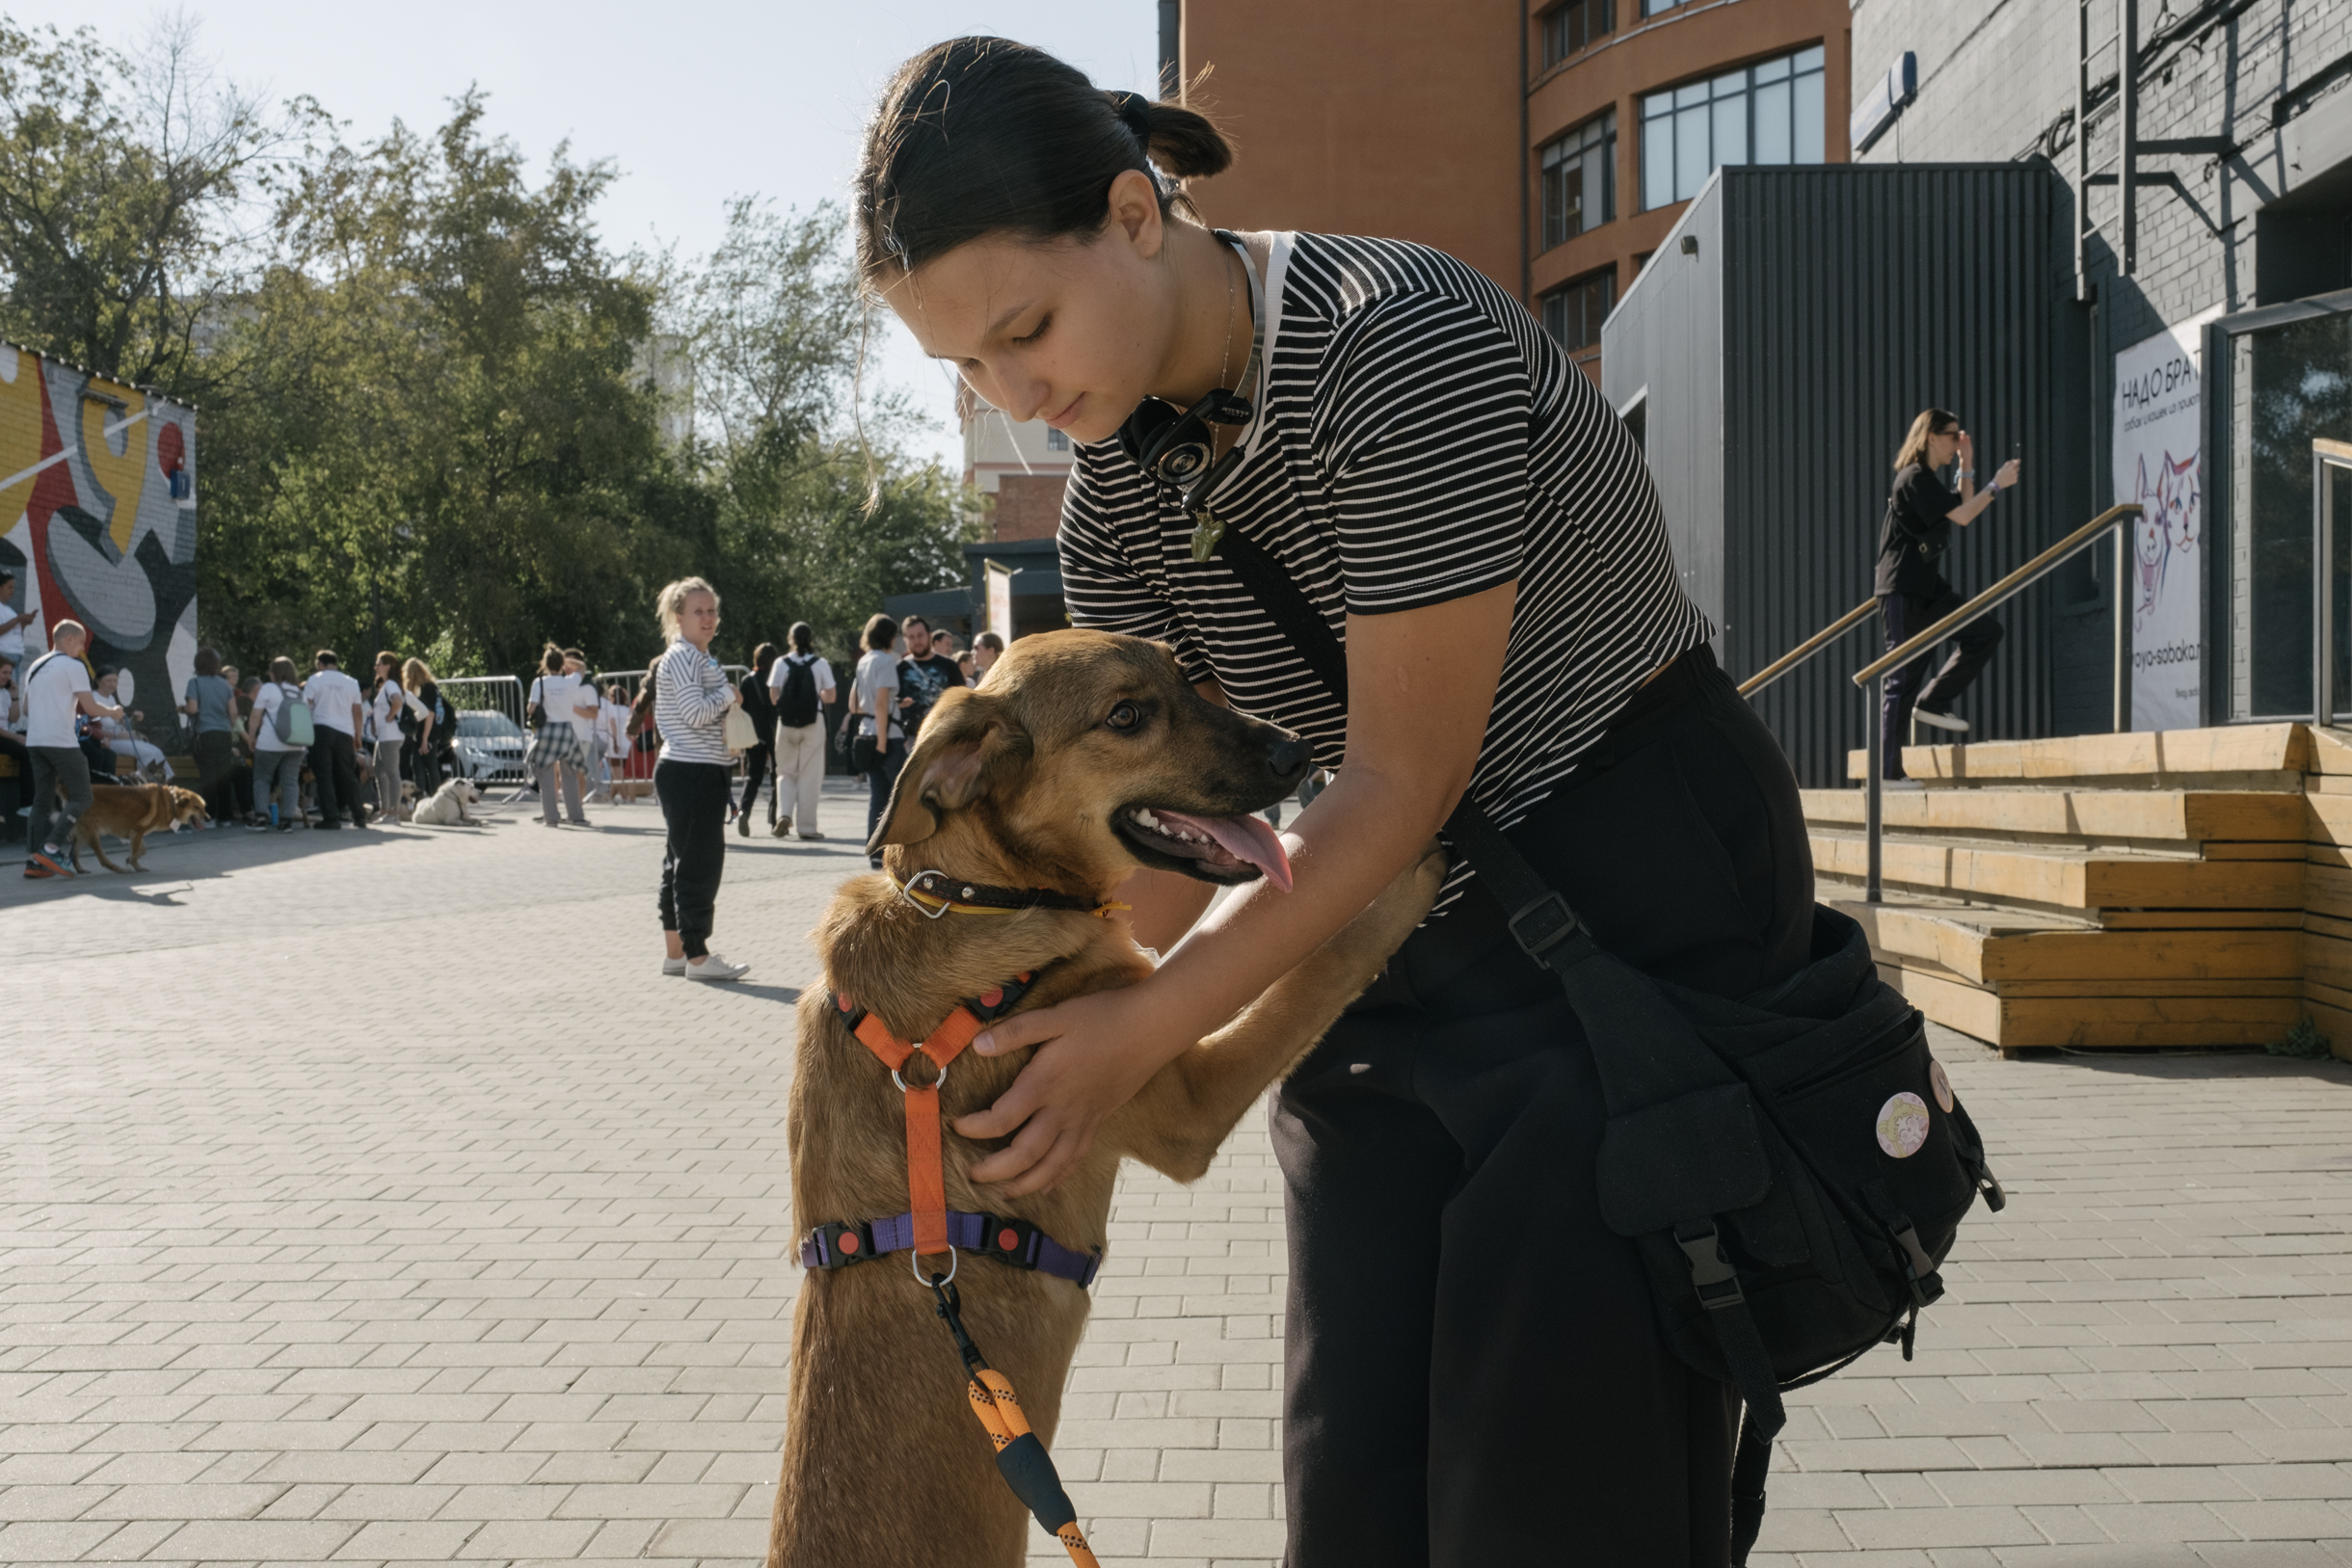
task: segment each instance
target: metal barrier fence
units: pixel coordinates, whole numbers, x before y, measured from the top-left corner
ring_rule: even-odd
[[[590,677],[601,695],[617,684],[622,688],[622,702],[627,704],[633,704],[648,673],[644,669],[599,672]],[[625,759],[611,759],[615,777],[631,780],[651,779],[656,758],[656,752],[632,748]],[[747,665],[721,665],[732,684],[738,685],[751,671]],[[739,780],[744,772],[739,756],[733,764],[733,776]]]
[[[446,678],[437,683],[458,717],[453,762],[456,772],[479,784],[528,783],[529,776],[523,760],[530,740],[523,727],[524,687],[516,676]]]

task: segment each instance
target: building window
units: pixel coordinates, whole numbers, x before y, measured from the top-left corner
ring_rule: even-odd
[[[1569,57],[1614,30],[1616,0],[1568,0],[1542,14],[1542,64],[1547,68]]]
[[[1823,48],[1816,46],[1703,81],[1644,96],[1642,103],[1642,203],[1644,211],[1694,198],[1716,167],[1729,165],[1820,164],[1825,158]]]
[[[1617,139],[1613,110],[1545,146],[1541,153],[1542,249],[1547,250],[1614,219],[1614,178]]]
[[[1641,0],[1641,14],[1645,18],[1663,13],[1678,7],[1686,0]]]
[[[1584,277],[1541,298],[1541,324],[1561,346],[1572,352],[1599,348],[1602,325],[1615,303],[1616,270],[1612,268]]]
[[[1046,447],[1049,452],[1068,452],[1070,448],[1070,440],[1066,432],[1056,428],[1049,427],[1046,433]]]

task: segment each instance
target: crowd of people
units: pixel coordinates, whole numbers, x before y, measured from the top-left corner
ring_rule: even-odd
[[[211,829],[244,826],[256,832],[368,827],[404,816],[403,781],[424,795],[437,788],[452,767],[458,716],[422,660],[379,653],[367,685],[344,672],[335,651],[318,650],[305,677],[290,657],[277,656],[262,675],[245,676],[211,647],[200,648],[177,708],[190,732],[189,754]],[[0,651],[0,754],[13,757],[24,784],[28,878],[72,876],[66,850],[94,789],[179,778],[171,758],[140,731],[147,714],[118,701],[120,672],[90,664],[88,629],[70,619],[51,627],[49,651],[26,659],[21,646]],[[116,758],[132,763],[126,781]]]
[[[698,578],[665,589],[657,610],[669,644],[633,697],[620,681],[600,685],[582,650],[548,645],[524,698],[531,738],[523,759],[546,826],[588,826],[586,805],[615,798],[614,785],[644,754],[671,831],[662,907],[672,968],[701,961],[710,903],[727,822],[748,837],[763,815],[770,836],[820,842],[819,805],[829,756],[843,758],[868,786],[869,837],[921,726],[947,689],[977,683],[1004,649],[997,633],[980,632],[967,650],[922,616],[869,618],[845,692],[806,622],[790,625],[784,646],[762,642],[738,681],[692,636],[705,594],[714,636],[717,595]],[[88,630],[70,620],[52,627],[49,651],[24,657],[21,616],[0,613],[0,755],[16,758],[30,878],[71,876],[67,850],[94,789],[140,782],[193,784],[213,827],[284,833],[397,823],[461,770],[459,712],[422,659],[381,651],[363,678],[347,673],[334,650],[316,650],[306,674],[284,655],[250,676],[203,646],[174,713],[190,738],[179,767],[152,738],[146,711],[119,700],[120,672],[90,663]],[[711,738],[735,707],[748,729]],[[725,692],[722,701],[708,697],[706,664]],[[0,570],[0,611],[13,585]]]

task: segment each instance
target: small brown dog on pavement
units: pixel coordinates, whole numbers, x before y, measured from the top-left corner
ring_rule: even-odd
[[[92,791],[92,804],[76,821],[69,849],[70,862],[77,874],[81,869],[80,851],[86,846],[93,850],[100,864],[113,872],[126,872],[104,854],[101,834],[130,840],[130,870],[144,870],[142,860],[147,835],[191,824],[202,825],[210,821],[201,797],[189,789],[161,784],[98,787]]]
[[[1139,867],[1178,871],[1220,886],[1291,875],[1278,838],[1253,814],[1286,798],[1312,759],[1297,736],[1212,703],[1194,692],[1163,644],[1073,629],[1021,638],[994,666],[984,689],[949,688],[924,723],[871,845],[888,868],[844,883],[815,932],[824,977],[802,997],[788,1119],[796,1232],[815,1260],[795,1303],[783,1469],[771,1525],[770,1568],[1015,1568],[1033,1526],[999,1473],[929,1289],[910,1269],[896,1217],[910,1210],[910,1143],[916,1119],[894,1077],[855,1028],[859,1008],[895,1042],[923,1041],[962,1005],[1018,1012],[1140,981],[1154,962],[1102,905]],[[954,1055],[948,1073],[907,1058],[908,1085],[938,1088],[945,1208],[981,1238],[1049,1236],[1065,1266],[1104,1248],[1118,1161],[1132,1156],[1183,1183],[1199,1179],[1243,1113],[1308,1051],[1429,910],[1445,872],[1435,844],[1366,911],[1226,1025],[1162,1070],[1101,1126],[1090,1153],[1053,1189],[1015,1198],[972,1183],[968,1169],[1005,1142],[964,1139],[953,1121],[995,1103],[1032,1052]],[[956,1254],[962,1319],[992,1366],[1010,1379],[1032,1429],[1049,1444],[1091,1300],[1077,1274],[1015,1267],[1005,1239]],[[1055,907],[988,910],[969,901],[1042,888]],[[926,1272],[945,1273],[948,1257],[917,1257]]]

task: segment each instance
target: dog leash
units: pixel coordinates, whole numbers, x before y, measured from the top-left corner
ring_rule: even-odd
[[[949,1276],[934,1276],[925,1281],[935,1294],[937,1314],[949,1328],[965,1372],[967,1397],[996,1449],[996,1463],[1008,1487],[1045,1529],[1059,1541],[1077,1568],[1100,1568],[1077,1519],[1076,1512],[1047,1449],[1029,1427],[1013,1386],[1005,1376],[989,1366],[965,1328],[960,1316],[960,1297]]]
[[[900,897],[933,919],[950,913],[976,915],[1012,915],[1037,909],[1083,913],[1104,918],[1132,909],[1130,904],[1113,900],[1103,901],[1045,889],[1021,889],[960,881],[938,869],[926,869],[901,883],[894,874],[889,877]]]

